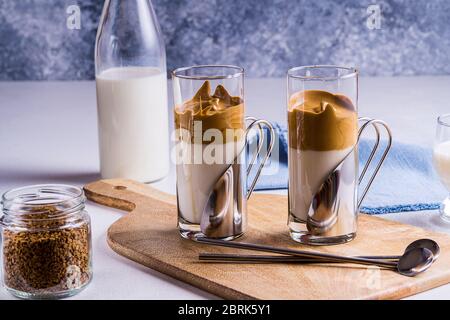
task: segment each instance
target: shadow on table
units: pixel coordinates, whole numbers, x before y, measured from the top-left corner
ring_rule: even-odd
[[[32,170],[21,170],[4,168],[0,168],[0,184],[9,187],[16,187],[33,184],[60,183],[78,185],[82,185],[101,179],[100,172],[81,172],[77,171],[71,172],[65,172],[54,170],[49,171],[48,169],[40,171],[36,168]]]

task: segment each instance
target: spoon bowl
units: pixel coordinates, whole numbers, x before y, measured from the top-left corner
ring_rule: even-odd
[[[420,239],[413,242],[409,245],[406,247],[405,252],[409,251],[416,248],[425,248],[431,251],[433,255],[433,260],[435,260],[439,257],[440,253],[440,248],[438,244],[438,243],[433,240],[429,239]]]
[[[429,249],[425,248],[414,248],[405,252],[403,256],[399,260],[397,266],[397,270],[400,274],[411,277],[415,276],[425,271],[430,268],[434,261],[433,254]]]

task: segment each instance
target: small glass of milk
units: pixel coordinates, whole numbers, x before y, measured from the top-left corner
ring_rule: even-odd
[[[437,121],[437,130],[433,154],[434,164],[436,170],[439,176],[441,181],[450,192],[450,114],[446,114],[439,117]],[[442,202],[440,210],[441,216],[445,221],[450,222],[450,195]]]

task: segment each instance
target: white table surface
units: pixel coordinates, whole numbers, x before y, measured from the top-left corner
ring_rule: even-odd
[[[0,82],[0,193],[12,188],[31,184],[50,183],[67,183],[81,186],[89,182],[99,179],[96,114],[95,82]],[[450,112],[450,77],[403,77],[399,78],[362,78],[360,85],[360,115],[379,118],[388,122],[393,130],[394,140],[431,146],[433,142],[436,117],[440,114]],[[92,219],[93,233],[93,251],[94,277],[92,283],[81,293],[71,299],[202,299],[215,297],[198,289],[121,257],[112,251],[106,244],[106,229],[124,213],[89,203],[87,207]],[[285,83],[283,79],[249,79],[246,83],[246,101],[247,115],[284,123],[286,115],[285,98]],[[391,214],[383,217],[423,227],[430,230],[450,232],[450,226],[442,223],[435,211],[413,213]],[[450,284],[410,297],[421,299],[450,299]],[[175,176],[173,168],[168,177],[153,186],[165,191],[175,193]],[[0,288],[0,299],[14,299]]]

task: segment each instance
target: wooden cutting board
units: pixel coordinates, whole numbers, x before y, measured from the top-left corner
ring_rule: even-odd
[[[203,252],[211,252],[236,253],[236,249],[214,247],[198,244],[181,238],[176,228],[177,220],[176,197],[159,191],[146,185],[128,180],[103,180],[85,186],[86,195],[91,201],[130,212],[112,225],[108,230],[107,241],[111,248],[119,254],[139,263],[227,299],[395,299],[404,297],[442,285],[450,282],[450,236],[431,232],[416,227],[360,214],[358,236],[353,242],[339,246],[307,248],[290,240],[287,228],[287,196],[254,194],[249,203],[249,231],[239,241],[250,242],[348,255],[401,254],[409,243],[419,238],[432,238],[440,244],[442,253],[437,262],[426,272],[414,278],[405,277],[391,271],[354,265],[337,266],[327,265],[264,264],[236,264],[204,263],[198,262],[198,253]]]

